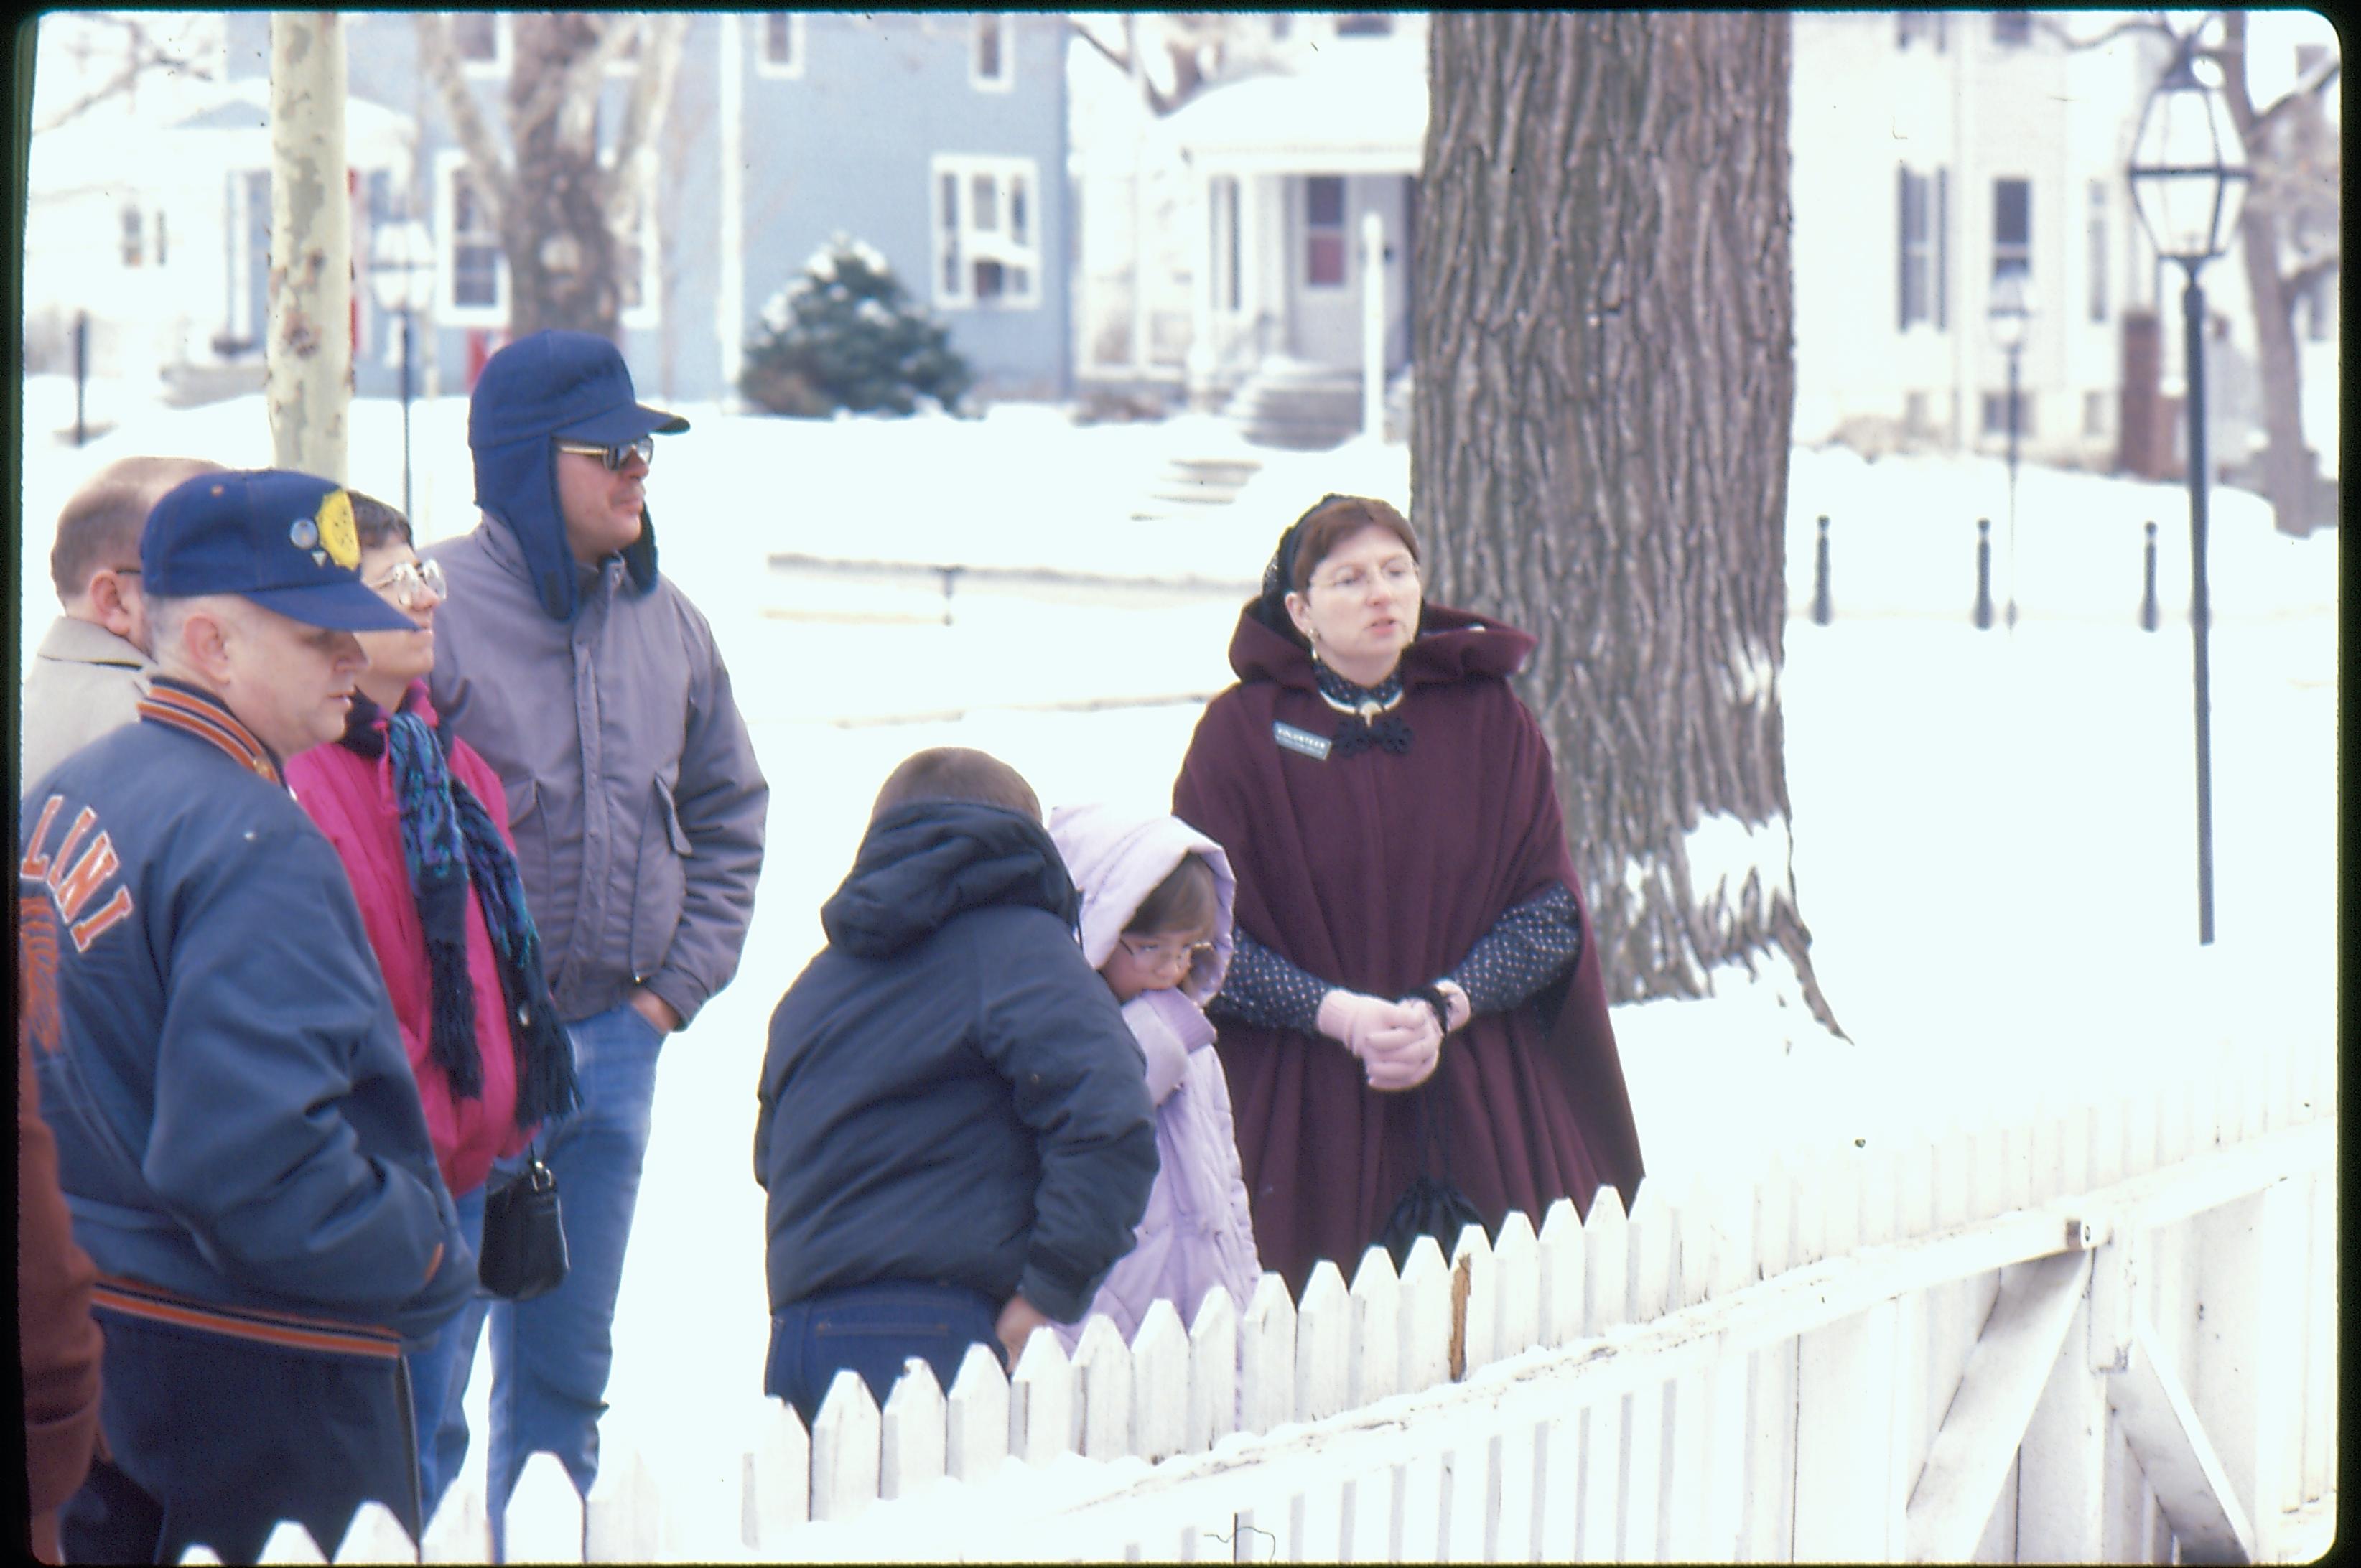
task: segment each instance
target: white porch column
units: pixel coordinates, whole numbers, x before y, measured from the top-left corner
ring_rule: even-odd
[[[1213,265],[1213,206],[1210,174],[1199,170],[1191,184],[1199,216],[1197,227],[1200,236],[1191,296],[1191,338],[1186,359],[1188,400],[1191,407],[1205,407],[1211,400],[1214,356],[1213,338],[1213,295],[1216,283]]]
[[[746,326],[744,305],[743,170],[742,15],[724,11],[716,16],[719,34],[719,214],[717,236],[719,280],[716,294],[716,326],[722,386],[719,400],[727,407],[736,407]]]
[[[1362,214],[1360,228],[1360,282],[1362,311],[1362,427],[1364,438],[1379,443],[1383,438],[1384,350],[1386,310],[1386,283],[1382,217],[1376,210],[1366,210]]]

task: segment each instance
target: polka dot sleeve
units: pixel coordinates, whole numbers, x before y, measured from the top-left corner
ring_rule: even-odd
[[[1252,1026],[1283,1028],[1315,1034],[1319,1002],[1334,986],[1314,977],[1278,953],[1258,943],[1243,930],[1233,930],[1234,951],[1222,991],[1205,1008],[1209,1016],[1234,1020]]]
[[[1504,1011],[1530,998],[1580,957],[1581,931],[1577,905],[1570,890],[1554,883],[1542,893],[1503,913],[1491,929],[1473,946],[1466,959],[1446,977],[1466,992],[1474,1014]]]

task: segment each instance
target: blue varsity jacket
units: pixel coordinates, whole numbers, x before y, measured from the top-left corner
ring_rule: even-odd
[[[347,877],[333,848],[294,802],[269,751],[211,695],[159,676],[134,722],[74,753],[35,784],[20,801],[18,953],[22,1002],[76,1239],[100,1268],[99,1305],[192,1328],[316,1352],[389,1357],[426,1342],[476,1289],[475,1261],[438,1172],[410,1068]]]

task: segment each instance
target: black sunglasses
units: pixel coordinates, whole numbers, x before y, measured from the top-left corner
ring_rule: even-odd
[[[556,442],[556,450],[563,453],[597,456],[609,471],[620,471],[635,455],[642,463],[652,463],[654,444],[652,435],[644,435],[631,442],[608,446]]]

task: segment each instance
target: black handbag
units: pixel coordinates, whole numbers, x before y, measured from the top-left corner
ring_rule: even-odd
[[[553,1290],[565,1280],[569,1265],[559,1197],[554,1174],[538,1157],[537,1147],[529,1153],[526,1167],[487,1192],[482,1242],[477,1262],[481,1287],[491,1295],[513,1300],[530,1299]]]
[[[1415,1091],[1421,1127],[1421,1169],[1393,1208],[1378,1235],[1377,1244],[1386,1248],[1398,1273],[1405,1266],[1410,1252],[1420,1235],[1434,1236],[1447,1261],[1466,1225],[1484,1225],[1482,1215],[1466,1195],[1449,1179],[1448,1132],[1438,1140],[1433,1098],[1440,1092],[1441,1072],[1439,1064],[1434,1077]],[[1436,1010],[1439,1022],[1448,1023],[1442,996],[1430,986],[1417,993]],[[1443,1142],[1442,1176],[1433,1174],[1434,1144]]]

